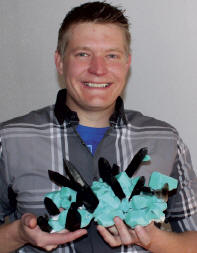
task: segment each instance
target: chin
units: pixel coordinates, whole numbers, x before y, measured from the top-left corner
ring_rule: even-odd
[[[101,103],[90,103],[86,104],[87,111],[88,110],[92,111],[90,110],[97,112],[95,111],[99,112],[97,111],[103,111],[109,109],[111,108],[109,107],[114,107],[114,103],[110,104],[109,102],[109,104]]]

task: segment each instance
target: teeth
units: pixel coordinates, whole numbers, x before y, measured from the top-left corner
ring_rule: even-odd
[[[110,83],[105,83],[101,84],[100,82],[100,84],[96,83],[91,83],[85,82],[84,84],[89,87],[98,88],[104,88],[110,85],[108,84]]]

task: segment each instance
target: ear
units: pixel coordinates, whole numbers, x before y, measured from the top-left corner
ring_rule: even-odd
[[[59,74],[62,75],[63,73],[63,63],[62,58],[58,52],[56,50],[55,53],[54,57],[56,68]]]

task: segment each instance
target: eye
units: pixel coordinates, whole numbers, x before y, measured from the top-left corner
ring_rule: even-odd
[[[75,54],[77,55],[75,56],[82,57],[87,57],[89,55],[85,52],[79,52]]]
[[[112,54],[108,54],[107,57],[110,59],[118,59],[119,57],[119,55],[118,54],[110,53]]]

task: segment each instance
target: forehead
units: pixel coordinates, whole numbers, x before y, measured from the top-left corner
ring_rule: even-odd
[[[69,28],[68,35],[68,47],[94,47],[94,46],[98,48],[99,47],[118,48],[124,50],[126,45],[126,40],[124,30],[119,26],[115,24],[104,24],[88,22],[86,23],[82,23],[74,24]]]

